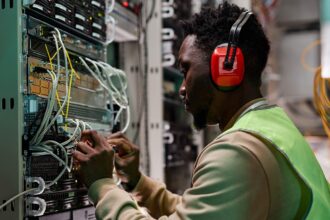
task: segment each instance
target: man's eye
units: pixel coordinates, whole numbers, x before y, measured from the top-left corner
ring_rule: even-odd
[[[180,70],[181,74],[185,76],[186,76],[187,72],[186,70]]]

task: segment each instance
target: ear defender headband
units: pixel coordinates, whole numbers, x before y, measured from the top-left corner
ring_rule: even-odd
[[[229,38],[228,43],[224,43],[217,46],[213,52],[211,58],[211,77],[213,82],[219,90],[227,91],[236,88],[242,81],[244,77],[245,68],[244,61],[244,57],[242,51],[238,46],[239,38],[240,33],[244,25],[253,13],[250,11],[243,11],[239,17],[232,26],[230,30]]]

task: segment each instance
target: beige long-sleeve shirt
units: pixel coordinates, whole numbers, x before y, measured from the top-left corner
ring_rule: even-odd
[[[117,219],[124,220],[147,219],[196,219],[204,219],[208,220],[219,219],[294,219],[299,209],[301,197],[299,181],[285,159],[277,152],[271,150],[267,144],[255,137],[243,132],[236,132],[224,136],[205,147],[198,157],[194,168],[192,180],[192,187],[186,190],[181,197],[166,190],[165,185],[143,175],[133,192],[129,194],[116,186],[112,179],[101,179],[92,184],[89,190],[89,196],[96,206],[96,219]],[[277,161],[271,174],[263,162],[268,161]],[[262,153],[257,155],[250,151],[250,147],[261,149]],[[138,206],[147,208],[150,216],[145,216]]]

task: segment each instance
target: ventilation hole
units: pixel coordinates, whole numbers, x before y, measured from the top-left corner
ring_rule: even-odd
[[[10,8],[13,8],[14,2],[14,0],[10,0]]]
[[[7,207],[8,206],[4,206],[3,209],[3,211],[6,211]],[[3,205],[6,201],[7,200],[3,200]]]
[[[2,100],[2,109],[5,110],[6,108],[6,99],[4,97]]]
[[[11,211],[15,211],[14,202],[11,202]]]
[[[10,109],[14,109],[14,98],[11,98],[10,101]]]
[[[5,7],[5,1],[7,0],[2,0],[2,9],[6,8]]]

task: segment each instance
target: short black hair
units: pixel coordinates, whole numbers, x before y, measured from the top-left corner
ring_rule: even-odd
[[[241,13],[246,9],[238,7],[237,5],[225,2],[217,7],[219,8],[202,8],[201,12],[195,15],[189,20],[181,22],[184,32],[184,37],[191,35],[196,35],[196,46],[206,53],[204,57],[210,61],[211,55],[216,46],[223,43],[228,42],[230,29]],[[261,86],[261,74],[266,65],[270,48],[269,42],[262,28],[255,15],[251,15],[247,22],[240,33],[240,37],[238,46],[241,48],[245,59],[245,77],[252,83],[257,86]]]

